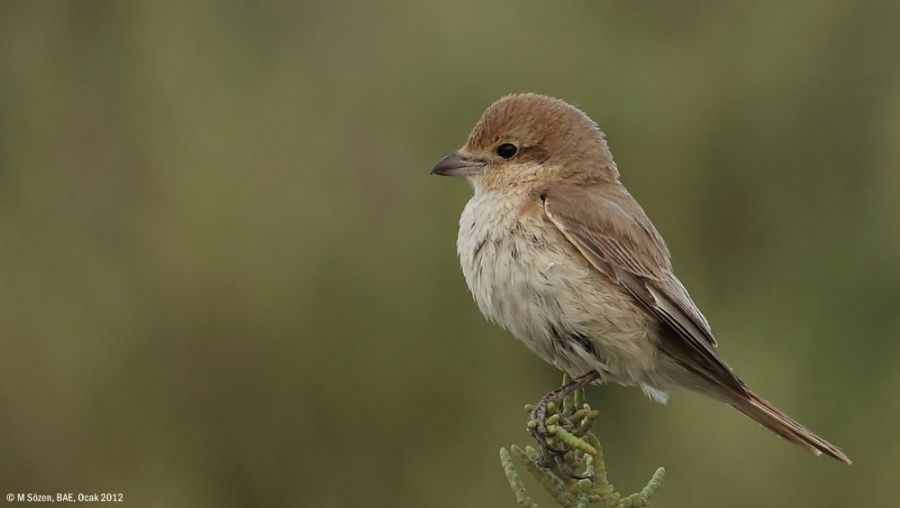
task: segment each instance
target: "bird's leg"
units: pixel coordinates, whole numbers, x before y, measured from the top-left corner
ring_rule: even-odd
[[[547,431],[548,419],[553,417],[548,417],[547,413],[551,410],[558,411],[558,424],[571,428],[571,424],[561,410],[562,403],[566,396],[600,378],[599,372],[592,370],[569,383],[548,393],[539,400],[533,407],[530,414],[529,432],[543,450],[553,456],[561,471],[573,478],[579,478],[562,458],[566,450],[548,442],[552,435]],[[549,463],[543,465],[550,467]]]

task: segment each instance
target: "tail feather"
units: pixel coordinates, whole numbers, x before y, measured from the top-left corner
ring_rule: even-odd
[[[731,405],[744,414],[777,434],[788,441],[803,447],[818,455],[825,454],[846,464],[851,464],[851,460],[838,448],[814,433],[748,389],[744,394],[735,397],[730,401]]]

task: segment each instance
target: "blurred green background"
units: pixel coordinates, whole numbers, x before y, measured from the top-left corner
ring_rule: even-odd
[[[470,192],[466,182],[427,176],[433,162],[460,145],[485,106],[505,93],[536,90],[580,105],[605,129],[626,183],[669,242],[678,272],[714,326],[724,355],[757,391],[846,450],[856,463],[849,468],[789,446],[728,407],[679,392],[667,406],[654,405],[636,389],[594,388],[589,395],[603,413],[599,430],[616,487],[632,492],[661,464],[670,471],[655,506],[895,506],[900,465],[900,170],[900,3],[844,0],[740,3],[587,1],[407,2],[383,3],[3,2],[0,12],[0,492],[123,492],[131,506],[170,507],[515,506],[497,459],[499,446],[527,442],[521,406],[557,384],[560,376],[500,329],[485,322],[472,303],[455,259],[456,220]]]

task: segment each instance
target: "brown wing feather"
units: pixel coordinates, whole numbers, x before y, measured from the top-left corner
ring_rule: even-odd
[[[673,274],[667,247],[641,208],[622,186],[617,184],[604,184],[603,188],[589,188],[561,185],[547,188],[541,195],[546,216],[595,268],[622,286],[655,317],[673,332],[663,334],[662,349],[686,367],[714,384],[726,386],[741,394],[746,393],[746,387],[715,352],[716,341],[706,320],[693,302],[682,284]]]

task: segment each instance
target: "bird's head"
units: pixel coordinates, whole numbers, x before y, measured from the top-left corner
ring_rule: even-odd
[[[505,96],[489,106],[473,129],[463,147],[439,161],[432,169],[432,174],[467,177],[477,189],[502,189],[535,182],[560,181],[575,183],[590,181],[615,181],[618,177],[618,172],[603,135],[595,122],[579,109],[559,99],[530,93]]]

